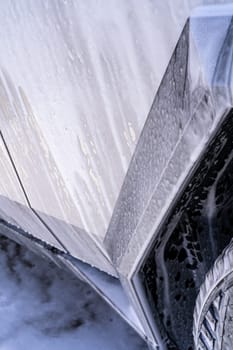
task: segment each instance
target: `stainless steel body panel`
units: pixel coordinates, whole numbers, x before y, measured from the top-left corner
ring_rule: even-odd
[[[1,218],[12,224],[22,228],[25,231],[47,243],[62,250],[63,248],[56,239],[43,224],[31,209],[28,205],[25,195],[21,187],[13,166],[9,157],[6,146],[3,141],[3,140],[0,134],[0,166],[1,170],[0,193],[0,214]]]
[[[111,1],[106,4],[103,0],[98,3],[92,2],[58,1],[54,3],[43,1],[32,1],[2,2],[1,7],[1,58],[1,85],[2,93],[0,126],[32,208],[38,213],[71,254],[114,274],[103,243],[118,195],[134,150],[154,97],[183,26],[192,8],[204,2],[198,1],[183,2],[175,1],[145,1],[143,5],[136,1]],[[97,264],[99,249],[105,257]],[[59,230],[59,222],[64,223]],[[88,247],[92,247],[92,251],[88,253]]]
[[[36,2],[20,0],[0,3],[0,128],[1,132],[0,147],[1,156],[0,215],[2,220],[12,225],[9,236],[13,236],[14,227],[20,226],[26,235],[21,241],[25,243],[31,236],[40,240],[40,251],[53,248],[58,249],[59,253],[77,259],[119,278],[125,292],[128,296],[142,325],[134,324],[130,313],[129,321],[156,349],[158,342],[163,347],[159,332],[143,297],[137,277],[143,260],[147,255],[166,216],[182,190],[210,140],[232,107],[232,45],[224,46],[226,38],[231,38],[232,7],[210,7],[199,10],[187,21],[192,9],[201,4],[220,3],[220,1],[146,1],[142,3],[135,0],[125,1],[63,1],[49,2],[42,0]],[[89,269],[82,269],[82,262],[78,274],[97,289],[101,283],[91,275]],[[123,317],[128,318],[121,310],[126,300],[120,299],[118,308]],[[104,291],[100,291],[107,300],[111,299]]]

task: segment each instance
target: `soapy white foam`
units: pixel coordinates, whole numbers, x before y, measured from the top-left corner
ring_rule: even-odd
[[[76,279],[70,274],[59,269],[55,266],[29,252],[24,248],[17,246],[14,242],[4,239],[0,235],[0,325],[0,350],[69,350],[73,349],[86,350],[99,349],[103,350],[146,349],[146,345],[123,320],[84,283]]]

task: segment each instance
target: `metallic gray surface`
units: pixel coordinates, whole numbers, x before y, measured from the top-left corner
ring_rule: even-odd
[[[134,250],[129,253],[126,251],[131,240],[134,236],[138,244],[140,250],[145,241],[146,234],[150,234],[148,230],[143,231],[142,237],[138,234],[137,230],[141,220],[151,200],[153,193],[158,187],[163,179],[165,171],[175,148],[179,142],[190,118],[188,99],[189,87],[189,81],[187,78],[187,71],[189,43],[188,39],[189,31],[187,25],[182,35],[175,53],[172,58],[167,71],[154,101],[152,107],[138,143],[118,199],[112,218],[105,241],[106,245],[114,263],[118,268],[124,255],[132,253],[133,257],[139,253]],[[168,178],[166,185],[161,187],[169,195],[171,190],[170,186],[176,185],[176,181],[170,182]],[[166,198],[160,191],[161,197],[157,199],[159,207],[162,205],[161,201]]]
[[[63,248],[56,239],[42,223],[28,205],[27,200],[18,180],[17,176],[13,167],[6,148],[1,135],[0,136],[0,164],[1,170],[0,193],[1,193],[0,200],[0,217],[4,219],[8,222],[22,228],[24,231],[29,232],[35,237],[42,239],[43,241],[52,245],[62,250]],[[10,198],[14,198],[14,201],[10,199]]]
[[[146,120],[150,106],[184,22],[192,6],[187,6],[180,17],[177,2],[171,1],[154,3],[146,1],[142,11],[134,0],[128,3],[111,1],[106,13],[88,5],[78,6],[73,0],[68,4],[59,0],[55,7],[43,1],[37,3],[20,1],[16,3],[3,3],[1,12],[2,48],[0,82],[0,127],[5,146],[2,168],[7,182],[13,184],[7,189],[2,183],[0,206],[3,219],[22,228],[43,241],[66,250],[72,255],[113,275],[120,274],[122,284],[130,297],[151,341],[156,343],[150,323],[138,300],[136,282],[132,280],[160,225],[191,170],[224,114],[232,105],[232,49],[230,45],[232,32],[229,15],[209,16],[197,14],[186,25]],[[122,47],[117,47],[124,35],[127,39]],[[106,31],[108,20],[112,31]],[[199,32],[202,25],[209,30]],[[204,32],[205,41],[198,40]],[[167,22],[172,23],[167,34]],[[157,48],[165,43],[164,51]],[[145,119],[146,124],[139,138]],[[229,35],[224,42],[227,31]]]
[[[133,157],[113,215],[105,241],[108,251],[121,274],[125,276],[131,276],[148,247],[171,204],[184,183],[188,174],[198,159],[206,144],[227,110],[232,106],[231,97],[231,78],[228,73],[230,63],[221,64],[225,55],[230,61],[232,56],[225,53],[225,50],[229,50],[227,44],[223,45],[227,27],[221,26],[223,18],[219,17],[207,18],[207,21],[215,22],[213,27],[218,33],[222,30],[223,41],[219,40],[216,63],[212,78],[205,71],[205,65],[206,61],[202,61],[201,51],[205,49],[194,39],[199,35],[195,31],[196,21],[205,23],[205,17],[199,18],[195,17],[190,20],[192,24],[187,23],[156,96]],[[208,47],[216,46],[214,31],[206,32]],[[226,24],[229,25],[229,15],[227,15]],[[224,81],[219,81],[219,77],[226,77]],[[208,57],[211,62],[212,57]]]
[[[116,274],[110,262],[98,244],[98,240],[93,240],[89,234],[75,225],[71,225],[71,216],[75,218],[76,210],[71,200],[61,175],[47,146],[27,98],[23,91],[14,87],[13,83],[8,75],[5,72],[0,80],[1,101],[0,108],[0,127],[10,155],[24,190],[29,206],[34,209],[35,200],[40,202],[43,206],[41,211],[37,210],[37,214],[41,218],[62,244],[73,255],[114,275]],[[48,210],[53,215],[47,214]]]
[[[1,73],[0,102],[0,127],[10,153],[31,206],[67,250],[73,255],[110,273],[115,273],[103,243],[118,195],[154,96],[157,90],[183,26],[192,8],[200,4],[217,2],[205,0],[179,1],[181,0],[152,1],[146,0],[142,4],[134,0],[126,1],[62,1],[50,2],[44,1],[20,0],[11,2],[3,1],[0,6],[1,55],[0,59]]]
[[[118,270],[125,288],[132,291],[131,300],[140,299],[142,303],[134,304],[142,322],[148,323],[154,331],[155,340],[163,350],[163,346],[156,334],[156,328],[146,301],[140,293],[140,287],[137,280],[137,272],[141,262],[145,256],[175,199],[189,179],[189,175],[195,166],[209,141],[215,133],[219,123],[223,121],[227,113],[232,107],[232,62],[233,22],[228,10],[225,14],[218,15],[218,10],[211,18],[206,12],[203,16],[196,15],[187,22],[162,82],[153,104],[133,157],[111,220],[105,243],[111,257]],[[209,69],[208,62],[212,63],[214,67]],[[203,31],[204,26],[213,30]],[[200,35],[205,36],[199,40]],[[204,42],[208,44],[206,49]],[[143,322],[143,311],[145,312]]]

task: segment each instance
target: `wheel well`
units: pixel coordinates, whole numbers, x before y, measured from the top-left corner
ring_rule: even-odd
[[[158,233],[148,254],[139,271],[139,277],[155,320],[168,349],[193,350],[192,337],[192,319],[195,302],[200,286],[203,282],[206,274],[213,264],[217,257],[228,244],[232,238],[233,214],[233,112],[231,111],[219,128],[215,136],[210,142],[192,173],[183,191],[175,203],[162,228]]]

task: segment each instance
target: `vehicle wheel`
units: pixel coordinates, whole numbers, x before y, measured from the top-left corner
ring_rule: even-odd
[[[194,312],[194,322],[193,331],[195,350],[233,350],[233,239],[228,246],[217,259],[212,269],[208,273],[198,295]]]

